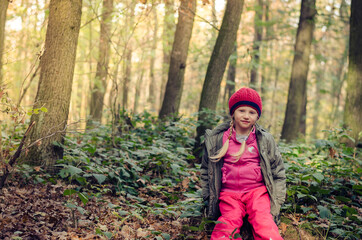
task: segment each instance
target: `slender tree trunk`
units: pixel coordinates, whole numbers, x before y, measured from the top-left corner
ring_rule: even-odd
[[[259,0],[255,1],[255,6],[254,27],[254,32],[255,30],[254,37],[253,48],[251,64],[250,83],[250,87],[256,90],[258,89],[259,72],[260,56],[260,48],[262,41],[262,37],[263,29],[262,25],[263,7],[263,0]]]
[[[295,48],[295,53],[293,63],[288,95],[288,100],[285,115],[281,138],[286,140],[288,142],[297,139],[300,128],[300,124],[303,113],[304,102],[306,98],[307,76],[308,76],[310,51],[314,28],[316,11],[315,4],[315,0],[302,0],[301,7],[301,11],[297,33]]]
[[[1,0],[0,3],[0,85],[2,82],[3,74],[2,76],[3,60],[4,47],[5,39],[5,32],[6,14],[9,2],[8,0]]]
[[[138,112],[138,108],[141,92],[141,87],[143,80],[145,69],[143,66],[144,64],[144,52],[143,50],[141,57],[140,62],[139,60],[138,68],[140,72],[136,82],[135,91],[135,98],[134,103],[133,112],[136,113]]]
[[[261,84],[260,88],[261,92],[261,97],[264,107],[266,104],[268,99],[267,95],[270,88],[268,86],[270,82],[270,75],[268,75],[268,69],[269,71],[272,65],[268,58],[268,51],[272,49],[273,46],[271,41],[270,40],[272,36],[272,26],[264,26],[265,37],[262,37],[264,41],[266,43],[262,48],[261,54],[263,59],[264,59],[264,64],[262,64]],[[270,1],[266,0],[264,6],[265,6],[264,11],[265,21],[267,24],[270,20]]]
[[[272,96],[271,101],[271,115],[270,119],[271,119],[270,123],[267,128],[270,129],[272,128],[272,126],[275,128],[277,124],[276,117],[275,117],[277,114],[277,107],[276,94],[278,82],[280,71],[280,70],[277,66],[275,69],[274,82],[274,84]]]
[[[111,23],[113,8],[113,0],[103,0],[103,4],[102,15],[100,25],[99,55],[97,64],[97,68],[92,91],[91,90],[90,111],[90,116],[93,121],[101,122],[102,115],[104,102],[104,97],[107,85],[107,81],[108,69],[110,54],[111,32]],[[88,127],[92,122],[88,122]]]
[[[340,104],[342,87],[346,78],[347,74],[345,69],[349,68],[348,67],[347,64],[348,64],[347,60],[348,54],[348,39],[346,39],[345,50],[339,61],[339,64],[337,72],[337,83],[333,82],[331,91],[332,93],[332,101],[333,103],[331,120],[333,124],[339,120],[340,110],[339,112]]]
[[[173,114],[178,114],[183,89],[184,77],[186,67],[186,63],[188,52],[189,44],[191,37],[193,26],[194,18],[196,10],[196,0],[182,0],[179,9],[179,15],[174,40],[171,56],[170,65],[168,75],[168,79],[165,94],[159,115],[160,119]]]
[[[319,119],[320,105],[320,101],[321,97],[320,95],[321,85],[324,80],[324,72],[326,71],[322,71],[317,73],[316,78],[315,93],[314,106],[313,125],[312,131],[311,135],[312,139],[316,139],[318,135],[317,136],[318,129],[319,131],[318,125],[319,127]],[[326,70],[326,63],[323,70]]]
[[[118,134],[118,130],[117,128],[119,124],[120,120],[120,108],[121,82],[119,76],[119,69],[123,56],[119,56],[119,58],[116,62],[114,68],[112,80],[112,85],[111,96],[109,99],[109,105],[111,106],[112,118],[112,133],[114,134]],[[116,45],[117,47],[115,53],[119,53],[121,41],[122,41],[122,35],[120,34],[117,41]]]
[[[30,143],[38,142],[31,147],[25,157],[28,162],[35,164],[42,164],[50,171],[54,170],[54,163],[63,157],[63,149],[52,143],[57,142],[63,143],[68,116],[72,85],[75,63],[78,38],[80,28],[82,4],[82,0],[65,0],[59,1],[55,0],[51,0],[49,7],[49,18],[46,36],[44,53],[40,61],[41,70],[37,94],[35,100],[34,109],[45,107],[47,112],[39,111],[39,114],[33,114],[31,118],[31,122],[36,122],[30,133]]]
[[[361,134],[362,130],[362,85],[362,40],[362,1],[358,0],[352,0],[351,5],[350,28],[349,53],[349,64],[348,68],[347,89],[346,101],[344,115],[344,123],[346,127],[352,129],[351,136],[356,140],[355,144],[362,142],[362,138]]]
[[[344,46],[343,44],[344,51],[340,58],[338,62],[339,62],[336,75],[336,80],[332,81],[331,90],[332,105],[332,109],[330,117],[330,125],[333,125],[341,119],[339,119],[340,97],[343,84],[346,78],[346,71],[348,67],[347,64],[349,40],[349,23],[345,21],[345,25],[343,29],[344,41]],[[341,0],[339,11],[341,18],[349,18],[348,8],[345,0]]]
[[[241,17],[244,1],[242,0],[230,0],[226,2],[226,7],[222,23],[210,61],[208,65],[207,71],[201,95],[199,108],[199,112],[203,111],[206,109],[215,110],[217,103],[220,90],[220,86],[226,66],[228,60],[235,46],[236,39],[238,28],[240,24]],[[197,129],[197,134],[195,148],[195,153],[199,152],[200,138],[205,132],[206,129],[212,127],[205,123],[208,117],[206,113],[199,113],[199,120],[202,124]]]
[[[125,56],[123,62],[123,76],[122,97],[122,110],[126,110],[128,106],[128,99],[129,85],[131,81],[132,67],[132,53],[133,55],[132,33],[134,25],[134,18],[136,2],[132,1],[130,2],[128,9],[128,15],[126,18],[126,33],[125,31],[126,39],[126,43],[123,56]]]
[[[163,22],[162,42],[163,46],[163,52],[162,75],[162,80],[161,85],[160,96],[159,101],[161,106],[164,96],[166,83],[167,81],[167,74],[169,69],[170,61],[170,54],[172,49],[172,45],[174,37],[175,27],[174,6],[174,0],[164,0],[165,6],[165,10]]]
[[[155,86],[157,86],[155,76],[155,64],[156,56],[157,40],[158,42],[157,36],[158,28],[157,11],[156,6],[152,6],[152,10],[154,18],[154,23],[153,36],[151,49],[150,68],[150,74],[149,91],[148,102],[150,106],[151,111],[156,111],[156,91]]]
[[[237,44],[235,44],[233,52],[229,59],[229,62],[227,76],[227,80],[225,88],[224,97],[225,106],[227,106],[227,103],[231,96],[235,91],[235,83],[236,73],[237,55]]]
[[[122,109],[125,110],[127,109],[128,105],[128,99],[129,85],[131,80],[132,68],[132,56],[133,50],[132,52],[132,47],[129,43],[126,53],[125,59],[123,63],[123,69],[124,74],[123,79],[122,97],[123,95],[122,104]]]

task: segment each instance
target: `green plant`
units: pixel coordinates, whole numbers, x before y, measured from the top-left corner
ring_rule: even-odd
[[[350,148],[344,145],[340,140],[348,136],[346,132],[342,129],[335,129],[337,130],[325,131],[329,134],[326,140],[316,140],[314,145],[309,144],[287,145],[282,145],[280,148],[283,155],[286,160],[285,164],[287,175],[287,201],[283,208],[284,212],[296,215],[301,216],[301,221],[304,219],[313,223],[314,231],[324,238],[333,239],[360,239],[361,235],[360,227],[362,219],[358,213],[358,209],[361,209],[361,182],[360,178],[361,152],[357,149]]]

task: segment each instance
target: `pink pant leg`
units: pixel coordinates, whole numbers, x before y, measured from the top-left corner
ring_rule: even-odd
[[[243,223],[243,218],[246,214],[245,209],[245,204],[242,203],[240,199],[240,194],[237,194],[221,192],[219,198],[220,202],[219,204],[221,215],[217,220],[222,223],[216,224],[211,236],[210,240],[219,240],[228,239],[231,234],[239,233],[239,230]],[[236,238],[240,240],[242,238]]]
[[[284,239],[280,236],[278,228],[274,221],[272,216],[270,212],[270,199],[265,186],[255,189],[243,196],[242,200],[246,203],[246,210],[248,215],[248,220],[253,227],[253,234],[255,240],[282,240]]]

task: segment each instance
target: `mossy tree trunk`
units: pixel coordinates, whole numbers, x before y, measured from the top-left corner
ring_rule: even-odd
[[[90,109],[90,114],[91,120],[101,122],[102,115],[104,102],[104,97],[107,85],[108,68],[110,56],[111,30],[111,24],[113,8],[113,0],[103,0],[103,6],[100,27],[99,53],[95,78],[93,83],[93,87],[91,92]],[[90,121],[87,125],[89,126]]]
[[[163,100],[161,109],[159,113],[159,117],[162,118],[169,116],[173,114],[178,114],[183,89],[184,77],[186,66],[186,62],[188,53],[189,45],[192,33],[193,26],[196,9],[196,0],[182,0],[179,9],[179,13],[178,22],[176,28],[174,40],[172,49],[169,69],[168,76],[168,80],[166,86],[165,94]]]
[[[297,139],[300,132],[300,126],[303,116],[303,109],[305,108],[307,80],[309,67],[309,60],[315,22],[316,9],[315,0],[302,0],[301,6],[299,23],[297,33],[295,47],[295,51],[289,88],[287,105],[285,115],[281,138],[286,140],[288,142]]]
[[[30,163],[38,165],[44,165],[46,169],[52,171],[56,160],[63,158],[63,149],[52,143],[57,142],[63,143],[68,116],[74,71],[77,45],[81,19],[82,0],[51,0],[49,6],[49,17],[46,35],[44,53],[41,58],[40,63],[41,68],[37,94],[35,100],[34,109],[45,107],[47,112],[40,111],[39,114],[33,114],[31,118],[31,122],[36,122],[29,135],[30,144],[36,142],[24,156],[25,160]]]
[[[352,137],[356,140],[356,144],[362,141],[361,133],[362,129],[362,83],[362,37],[362,1],[358,0],[352,0],[351,5],[350,28],[349,53],[348,77],[347,80],[347,91],[345,108],[344,115],[344,122],[347,128],[350,128],[352,131]]]

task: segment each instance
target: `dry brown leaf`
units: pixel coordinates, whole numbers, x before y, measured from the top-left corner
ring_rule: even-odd
[[[282,222],[281,224],[280,222],[280,228],[282,232],[282,234],[286,234],[285,233],[287,230],[288,225],[287,224]]]
[[[190,179],[189,178],[185,178],[182,182],[182,186],[184,189],[188,189],[190,181]]]

